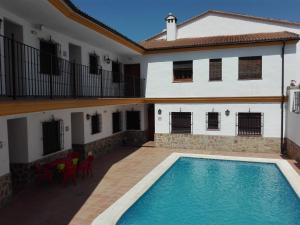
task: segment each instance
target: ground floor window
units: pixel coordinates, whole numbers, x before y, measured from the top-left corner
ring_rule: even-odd
[[[101,132],[101,114],[95,113],[97,114],[92,115],[91,118],[91,134],[96,134]]]
[[[170,112],[171,122],[171,133],[192,133],[192,113],[190,112],[172,112],[171,114]]]
[[[112,119],[113,133],[116,133],[121,131],[122,129],[122,116],[121,112],[114,112],[112,115]]]
[[[262,135],[263,121],[263,114],[261,113],[238,113],[237,116],[238,122],[237,127],[238,135],[241,136],[258,136]]]
[[[129,130],[140,130],[140,111],[127,111],[126,114],[126,129]]]
[[[63,149],[63,132],[64,130],[63,125],[63,121],[61,120],[52,120],[50,121],[46,121],[42,123],[43,144],[43,154],[46,155],[59,151]]]
[[[220,113],[216,112],[208,112],[206,115],[207,126],[207,130],[219,130],[220,128]]]

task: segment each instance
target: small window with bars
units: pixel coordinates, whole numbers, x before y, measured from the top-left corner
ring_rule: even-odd
[[[101,114],[95,113],[97,114],[92,115],[91,118],[91,134],[96,134],[101,132],[102,121],[102,117]]]
[[[190,112],[171,112],[170,115],[170,123],[171,133],[176,134],[191,134],[192,132],[192,113]]]
[[[179,61],[173,62],[173,76],[174,82],[191,82],[193,79],[193,61],[191,60],[189,61]]]
[[[263,135],[263,113],[238,113],[237,116],[237,135],[240,136],[259,136]]]
[[[99,74],[99,69],[98,71],[99,63],[99,56],[97,54],[93,53],[89,55],[89,70],[90,74]]]
[[[257,56],[253,57],[240,57],[239,60],[239,80],[249,80],[262,79],[262,57],[260,56]]]
[[[209,62],[209,81],[221,81],[222,79],[222,60],[221,58],[219,59],[210,59]]]
[[[216,112],[208,112],[206,115],[207,130],[219,130],[220,128],[220,113]]]
[[[116,112],[112,113],[112,121],[113,133],[116,133],[122,131],[122,113],[120,112]]]
[[[296,91],[298,92],[294,92],[293,107],[293,112],[296,113],[300,113],[300,91]]]

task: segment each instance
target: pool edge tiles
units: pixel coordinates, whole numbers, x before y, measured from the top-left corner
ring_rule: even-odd
[[[134,186],[126,193],[102,213],[92,222],[92,225],[115,225],[124,213],[149,189],[150,189],[155,182],[181,157],[205,159],[222,160],[239,161],[243,162],[266,163],[275,164],[284,176],[298,197],[300,198],[300,176],[286,160],[282,159],[257,158],[249,157],[239,157],[231,156],[213,155],[195,154],[181,153],[173,153],[164,160],[144,177]]]

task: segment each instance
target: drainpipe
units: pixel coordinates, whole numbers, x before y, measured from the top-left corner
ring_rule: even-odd
[[[282,155],[286,155],[286,152],[284,138],[284,112],[285,94],[285,81],[284,83],[285,77],[285,70],[284,72],[285,66],[285,50],[286,42],[283,42],[281,55],[282,61],[282,76],[281,93],[281,153]]]

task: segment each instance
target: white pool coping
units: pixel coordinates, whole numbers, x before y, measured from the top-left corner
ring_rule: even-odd
[[[282,159],[257,158],[249,157],[239,157],[231,156],[213,155],[195,154],[183,153],[173,153],[157,166],[141,180],[126,193],[113,204],[97,217],[92,223],[92,225],[115,225],[123,214],[163,175],[180,157],[187,157],[196,158],[211,159],[226,160],[237,161],[250,162],[269,163],[276,164],[287,180],[300,199],[300,176],[286,160]]]

